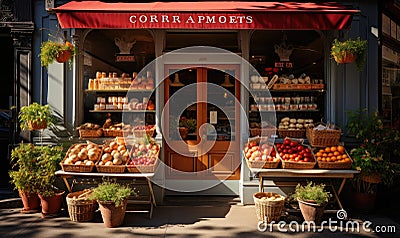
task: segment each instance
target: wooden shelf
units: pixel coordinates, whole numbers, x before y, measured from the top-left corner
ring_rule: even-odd
[[[133,92],[142,93],[149,92],[149,93],[154,91],[155,89],[121,89],[109,89],[93,90],[89,90],[87,89],[83,91],[86,93],[114,93],[112,92],[119,93],[135,93]]]
[[[309,112],[319,112],[319,110],[275,110],[271,111],[250,111],[250,113],[258,113],[256,112],[263,113],[285,113],[298,112],[302,113]]]
[[[125,114],[125,112],[130,113],[144,113],[142,112],[151,113],[155,113],[155,110],[124,110],[120,109],[122,110],[89,110],[89,112],[92,112],[97,113],[95,112],[103,113],[110,112],[108,113],[113,113],[117,112],[117,113],[119,112],[120,113],[124,112]]]

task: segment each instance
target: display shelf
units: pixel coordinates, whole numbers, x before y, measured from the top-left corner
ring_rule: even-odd
[[[121,110],[117,110],[113,109],[115,110],[89,110],[89,112],[98,113],[96,112],[109,113],[115,113],[113,112],[119,113],[117,112],[121,113],[123,112],[134,113],[144,113],[142,112],[149,113],[154,113],[157,111],[153,110],[125,110],[119,109]]]
[[[127,92],[125,93],[131,92],[129,93],[135,92],[140,93],[144,93],[148,92],[149,93],[154,91],[154,89],[107,89],[91,90],[87,89],[83,91],[86,93],[114,93],[112,92],[121,93]]]
[[[319,112],[319,110],[279,110],[267,111],[261,110],[263,111],[248,111],[251,113],[258,113],[256,112],[263,113],[290,113],[297,112],[301,113],[314,112]]]

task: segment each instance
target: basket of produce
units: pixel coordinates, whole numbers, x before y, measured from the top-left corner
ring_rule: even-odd
[[[149,125],[145,126],[135,126],[132,130],[133,133],[135,137],[140,138],[145,136],[146,135],[150,136],[148,137],[152,137],[154,136],[155,128],[156,130],[155,125]]]
[[[97,138],[102,136],[103,135],[103,131],[100,125],[91,123],[86,123],[76,128],[78,129],[80,138]]]
[[[319,123],[318,125],[312,128],[311,127],[306,129],[306,136],[309,141],[310,145],[314,147],[322,147],[333,146],[338,145],[340,140],[341,134],[341,129],[338,127],[334,125]]]
[[[276,143],[275,146],[282,163],[282,168],[287,169],[311,169],[315,167],[316,163],[315,158],[311,149],[309,146],[303,144],[301,140],[293,138],[285,138],[283,143]]]
[[[280,122],[278,126],[278,134],[280,138],[284,138],[288,137],[293,138],[305,138],[305,128],[312,127],[313,125],[313,120],[311,119],[293,118],[287,117],[285,117],[280,120]]]
[[[124,141],[113,139],[115,140],[107,141],[103,146],[103,153],[100,160],[96,164],[96,168],[98,172],[105,173],[125,173],[125,166],[129,159],[129,153],[125,145]]]
[[[269,223],[273,221],[279,221],[284,208],[285,198],[285,197],[281,195],[276,193],[266,192],[260,192],[253,194],[253,198],[255,205],[257,219],[260,221],[267,222]]]
[[[75,144],[70,147],[67,152],[64,159],[60,163],[63,171],[68,172],[92,172],[97,162],[100,158],[102,153],[102,146],[92,143],[78,143],[80,144]]]
[[[352,160],[351,158],[343,146],[339,145],[337,146],[328,146],[324,148],[316,149],[315,157],[316,157],[318,165],[319,168],[324,169],[350,169],[352,166]]]
[[[275,148],[267,143],[259,142],[261,141],[259,137],[257,137],[249,140],[245,147],[243,151],[246,159],[246,162],[249,168],[260,169],[274,168],[278,168],[279,164],[280,164],[280,160],[277,156]]]
[[[94,214],[97,209],[97,203],[95,200],[91,200],[89,197],[92,192],[92,190],[82,190],[84,191],[73,192],[68,194],[66,198],[68,209],[68,211],[71,221],[76,222],[82,222],[91,221],[93,218]]]
[[[278,134],[280,138],[290,137],[293,138],[304,138],[305,136],[305,130],[303,129],[278,129]]]
[[[143,142],[145,143],[139,143],[137,142],[133,144],[131,150],[130,159],[126,165],[128,172],[135,173],[151,173],[155,172],[159,163],[159,159],[160,145],[156,143],[152,140]]]

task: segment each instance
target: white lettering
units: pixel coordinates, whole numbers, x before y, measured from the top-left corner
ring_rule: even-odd
[[[233,24],[238,23],[237,20],[236,16],[231,16],[229,17],[230,19],[229,23]]]
[[[214,23],[216,23],[215,20],[215,16],[207,16],[207,21],[205,22],[210,23],[216,24]]]
[[[161,16],[162,18],[161,22],[162,20],[162,23],[169,22],[168,17],[167,15],[163,15]]]
[[[252,16],[246,16],[246,23],[250,24],[254,22],[253,21]]]
[[[142,23],[146,23],[147,21],[147,16],[145,15],[140,15],[139,18],[139,22]]]
[[[150,22],[154,23],[152,22],[158,22],[157,16],[155,15],[150,15]]]
[[[174,16],[176,15],[172,16],[173,18],[173,23],[181,23],[179,16]]]
[[[289,224],[289,230],[292,232],[298,232],[299,230],[299,226],[298,222],[294,221],[291,221]]]
[[[136,16],[134,15],[132,16],[130,16],[129,21],[132,23],[136,23]]]
[[[203,23],[201,22],[205,20],[205,16],[198,16],[198,23]]]
[[[278,222],[277,226],[279,231],[282,232],[287,232],[288,231],[285,227],[286,223],[283,221],[279,221],[281,222]]]
[[[268,227],[266,222],[260,221],[259,221],[257,225],[258,231],[264,232],[267,230],[267,226]]]
[[[194,21],[192,16],[189,16],[187,20],[186,19],[186,23],[194,23],[196,22]],[[189,22],[189,21],[190,21],[191,22]]]
[[[242,24],[244,19],[247,17],[243,16],[238,16],[237,19],[239,19],[239,23]]]
[[[220,16],[218,19],[219,23],[226,23],[227,20],[225,16]]]
[[[365,221],[363,224],[363,230],[367,232],[372,232],[372,229],[368,228],[372,225],[372,222],[368,221]]]

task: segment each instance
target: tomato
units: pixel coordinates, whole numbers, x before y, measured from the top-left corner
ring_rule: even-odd
[[[311,153],[306,152],[302,155],[305,157],[311,157],[312,156]]]
[[[306,147],[305,150],[307,153],[311,153],[311,152],[310,148]]]
[[[287,154],[288,152],[288,150],[287,149],[283,149],[283,153]]]

